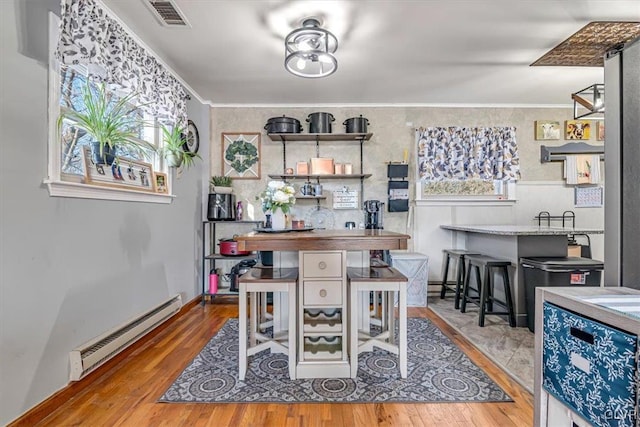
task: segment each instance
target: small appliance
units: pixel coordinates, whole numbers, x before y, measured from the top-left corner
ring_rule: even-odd
[[[383,229],[383,219],[384,203],[377,200],[366,200],[364,203],[364,221],[366,229]]]
[[[235,220],[236,214],[236,208],[235,195],[231,194],[226,194],[210,193],[208,197],[208,208],[207,217],[209,221],[231,221]]]

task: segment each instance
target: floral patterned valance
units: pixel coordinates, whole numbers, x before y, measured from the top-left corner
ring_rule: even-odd
[[[420,179],[435,181],[481,179],[479,180],[516,180],[520,178],[519,161],[515,127],[431,127],[424,129],[416,130],[416,136],[418,155],[418,171]]]
[[[62,0],[62,11],[57,56],[63,65],[79,64],[87,67],[91,80],[117,85],[127,91],[136,93],[148,113],[166,122],[186,125],[186,104],[187,94],[183,86],[158,60],[135,41],[115,19],[111,17],[101,5],[94,0]]]

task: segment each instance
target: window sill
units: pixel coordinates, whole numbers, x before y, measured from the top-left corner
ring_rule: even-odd
[[[47,186],[50,197],[63,197],[93,199],[140,202],[166,204],[170,204],[176,196],[168,194],[152,193],[133,190],[112,188],[65,181],[56,181],[47,179],[42,182]]]
[[[516,203],[516,199],[474,198],[464,198],[462,195],[457,197],[452,197],[448,198],[442,197],[436,197],[417,200],[415,202],[416,206],[491,206],[498,206],[513,205]]]

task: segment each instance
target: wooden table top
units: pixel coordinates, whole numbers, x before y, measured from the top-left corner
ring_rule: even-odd
[[[239,250],[254,251],[288,251],[311,250],[388,250],[407,249],[407,241],[411,237],[408,235],[384,230],[370,229],[345,229],[341,230],[329,230],[291,231],[279,233],[271,233],[253,232],[236,237]]]

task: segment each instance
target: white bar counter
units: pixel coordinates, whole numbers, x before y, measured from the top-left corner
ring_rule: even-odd
[[[519,263],[521,257],[566,257],[568,248],[568,234],[604,234],[604,229],[588,228],[569,228],[525,225],[458,225],[440,225],[442,229],[451,230],[454,234],[455,248],[477,251],[479,253],[499,258],[510,260],[514,266],[510,271],[516,323],[519,326],[526,326],[526,307],[525,300],[524,275]]]

